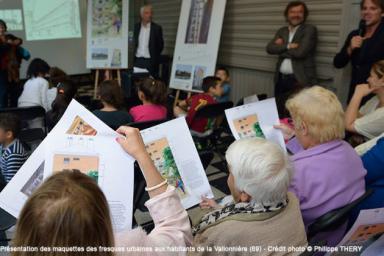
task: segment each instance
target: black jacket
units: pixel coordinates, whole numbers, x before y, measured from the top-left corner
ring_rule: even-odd
[[[350,42],[353,37],[358,35],[358,30],[352,31],[348,36],[343,47],[339,53],[334,57],[333,63],[336,68],[344,68],[351,60],[352,68],[352,77],[350,87],[349,96],[349,100],[354,92],[355,86],[362,83],[366,83],[369,76],[372,65],[376,62],[384,59],[384,19],[382,19],[381,23],[371,38],[364,40],[362,47],[353,51],[351,57],[347,52]]]
[[[149,44],[149,50],[151,58],[154,64],[159,64],[161,52],[162,52],[164,45],[163,37],[162,28],[161,26],[153,22],[151,22],[151,26]],[[139,36],[141,28],[141,24],[140,22],[135,24],[134,33],[135,46],[135,50],[134,54],[136,54],[137,49],[139,42]]]

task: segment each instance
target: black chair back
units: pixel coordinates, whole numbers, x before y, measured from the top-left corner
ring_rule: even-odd
[[[348,219],[350,212],[360,203],[368,197],[373,193],[373,189],[369,189],[359,198],[343,207],[333,210],[317,218],[315,222],[309,225],[307,234],[308,238],[308,242],[312,238],[317,234],[321,232],[334,230],[345,223]]]
[[[23,129],[28,127],[28,122],[37,118],[43,118],[44,122],[44,126],[46,126],[45,120],[45,116],[46,112],[44,108],[40,106],[35,106],[31,107],[27,107],[9,108],[4,108],[0,109],[0,113],[9,113],[14,114],[18,116],[21,122],[21,128]],[[44,128],[45,132],[46,134],[46,128],[45,130]]]
[[[136,128],[140,130],[142,130],[158,125],[167,121],[169,120],[165,119],[161,119],[159,120],[148,121],[142,122],[134,122],[126,124],[128,126]]]
[[[233,107],[233,102],[230,101],[228,102],[217,103],[206,105],[200,108],[196,113],[195,118],[215,118],[219,116],[223,115],[225,110]]]

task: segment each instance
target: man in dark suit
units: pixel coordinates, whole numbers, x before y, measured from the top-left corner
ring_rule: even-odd
[[[289,115],[285,108],[285,102],[292,94],[304,87],[316,84],[316,69],[314,57],[317,43],[317,31],[316,27],[305,23],[308,15],[308,9],[305,3],[300,1],[293,1],[288,4],[285,10],[285,15],[288,25],[279,29],[274,37],[267,46],[267,53],[279,56],[276,67],[275,82],[275,95],[280,117],[285,117]]]
[[[160,56],[164,46],[163,36],[162,31],[162,27],[156,23],[152,22],[152,8],[150,5],[146,5],[141,8],[140,12],[141,18],[141,22],[135,24],[134,32],[135,44],[135,59],[134,66],[137,67],[147,69],[151,75],[155,78],[159,78],[159,68]]]

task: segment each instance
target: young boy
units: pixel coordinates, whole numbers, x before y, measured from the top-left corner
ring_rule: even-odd
[[[175,116],[186,115],[186,119],[189,126],[191,130],[198,132],[203,133],[210,128],[211,122],[206,118],[195,118],[196,112],[202,107],[208,104],[216,103],[215,97],[219,97],[222,95],[223,91],[221,86],[221,82],[219,78],[212,76],[203,78],[202,88],[205,93],[200,93],[193,96],[185,100],[178,103],[178,106],[175,107],[174,112]]]
[[[0,170],[5,182],[8,183],[28,158],[28,153],[27,151],[17,137],[20,130],[20,120],[15,115],[7,113],[2,113],[0,116]]]
[[[230,81],[230,77],[228,69],[224,67],[218,67],[216,70],[215,76],[219,78],[220,78],[222,84],[221,85],[223,89],[223,95],[220,97],[216,97],[216,101],[219,102],[225,102],[230,101],[230,96],[231,88]]]

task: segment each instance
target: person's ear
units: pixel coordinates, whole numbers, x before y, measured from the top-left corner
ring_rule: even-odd
[[[140,101],[144,101],[145,100],[145,96],[143,92],[139,90],[138,92],[138,96],[140,100]]]
[[[302,122],[301,127],[301,131],[302,135],[307,136],[309,134],[308,129],[308,127],[306,123],[304,122]]]
[[[11,131],[6,131],[5,136],[7,140],[8,138],[8,140],[13,138],[13,132]]]
[[[251,196],[245,192],[241,192],[240,195],[240,202],[250,202],[251,198]]]

